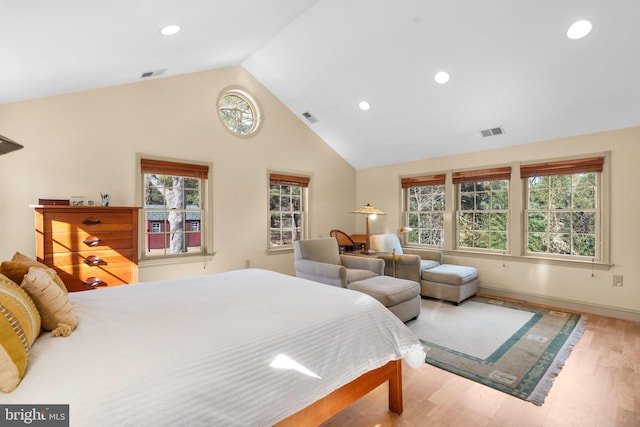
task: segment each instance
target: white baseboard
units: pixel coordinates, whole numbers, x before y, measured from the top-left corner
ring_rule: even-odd
[[[595,314],[638,322],[640,322],[640,311],[634,310],[622,309],[615,307],[595,304],[585,303],[559,298],[543,296],[529,293],[502,289],[481,285],[479,287],[479,292],[488,295],[522,300],[527,302],[540,304],[582,312]]]

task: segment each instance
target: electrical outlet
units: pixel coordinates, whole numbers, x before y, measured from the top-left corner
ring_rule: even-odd
[[[622,287],[623,285],[623,276],[621,275],[613,275],[613,281],[612,285],[618,287]]]

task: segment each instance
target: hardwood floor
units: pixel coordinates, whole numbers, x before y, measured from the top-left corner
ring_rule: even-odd
[[[400,416],[389,412],[387,408],[387,385],[382,385],[325,423],[323,427],[366,426],[375,427],[390,426],[423,427],[453,426],[468,427],[476,426],[559,427],[640,427],[640,323],[589,314],[585,333],[578,342],[553,385],[542,407],[535,405],[426,364],[418,369],[411,369],[405,364],[403,368],[404,396],[404,413]]]

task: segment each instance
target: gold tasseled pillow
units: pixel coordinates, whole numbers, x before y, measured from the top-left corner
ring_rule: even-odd
[[[35,267],[31,267],[21,283],[21,287],[28,293],[35,303],[41,316],[43,329],[51,331],[54,336],[68,336],[78,326],[78,320],[73,306],[67,294],[60,289],[54,281],[52,274],[56,274],[50,269],[44,269]]]
[[[37,307],[27,293],[4,275],[0,274],[0,392],[10,392],[15,389],[25,374],[28,362],[28,353],[33,343],[40,333],[41,319]]]
[[[22,269],[24,272],[20,278],[20,280],[11,279],[16,283],[21,284],[22,278],[26,273],[28,271],[28,267],[36,267],[40,268],[49,269],[50,267],[31,258],[17,251],[12,258],[11,262],[23,264]],[[54,279],[55,283],[66,293],[68,292],[66,287],[64,283],[56,273]],[[23,268],[26,266],[26,269]],[[0,267],[0,271],[2,271]],[[9,275],[5,273],[4,274]]]

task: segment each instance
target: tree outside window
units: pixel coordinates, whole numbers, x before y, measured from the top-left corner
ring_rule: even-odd
[[[527,251],[534,253],[596,257],[597,226],[597,177],[595,172],[565,175],[528,177],[527,243]]]
[[[470,248],[489,249],[505,251],[507,247],[508,217],[508,194],[509,180],[497,180],[495,181],[487,181],[467,182],[460,184],[459,193],[458,234],[459,238],[458,245],[462,248]]]
[[[143,175],[143,206],[145,222],[145,253],[146,257],[172,256],[184,254],[203,253],[202,236],[204,218],[203,189],[208,173],[208,166],[142,159],[141,164]]]
[[[500,167],[491,169],[457,172],[452,175],[453,183],[458,185],[457,196],[457,222],[458,248],[469,248],[504,252],[508,250],[509,186],[511,171],[511,167]]]
[[[304,209],[309,179],[310,178],[287,175],[277,174],[270,174],[269,197],[269,242],[270,248],[282,248],[291,247],[294,241],[304,239],[304,233],[305,211]]]
[[[409,230],[406,241],[411,244],[443,247],[445,238],[444,229],[445,195],[445,174],[401,178],[401,184],[404,193],[406,210],[405,225]]]
[[[525,232],[526,250],[528,254],[597,259],[601,259],[600,248],[600,197],[599,192],[600,174],[603,170],[604,157],[589,158],[525,165],[520,168],[521,177],[527,180],[527,195],[525,219]]]

